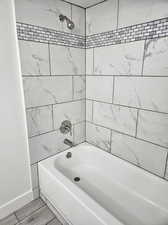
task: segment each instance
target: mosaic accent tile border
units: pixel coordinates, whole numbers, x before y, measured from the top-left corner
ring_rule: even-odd
[[[31,41],[43,43],[47,43],[65,46],[72,47],[81,48],[85,48],[85,37],[80,35],[72,34],[55,30],[43,27],[17,22],[17,31],[18,39],[21,40]]]
[[[104,46],[113,45],[131,42],[142,40],[159,38],[168,36],[168,17],[166,18],[165,18],[148,22],[131,26],[125,27],[110,31],[96,34],[92,35],[86,37],[86,48],[100,47]]]

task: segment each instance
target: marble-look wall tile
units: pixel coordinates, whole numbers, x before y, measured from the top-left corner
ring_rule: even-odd
[[[94,71],[94,69],[93,66],[94,68],[93,62],[94,64],[93,59],[94,49],[86,49],[86,75],[93,75]]]
[[[26,110],[27,117],[27,121],[28,131],[29,137],[50,131],[53,129],[52,112],[52,106],[45,106],[43,107],[39,107]]]
[[[51,64],[51,74],[54,75],[84,75],[85,73],[85,51],[84,49],[74,48],[63,46],[54,45],[50,45]]]
[[[32,183],[32,187],[33,189],[38,187],[39,186],[38,173],[38,165],[37,164],[33,164],[32,166],[31,164],[31,173]]]
[[[146,109],[152,110],[160,112],[167,112],[168,114],[168,94],[167,96],[168,90],[168,77],[115,77],[115,84],[114,99],[114,103],[141,108]]]
[[[168,52],[168,37],[163,38],[152,40],[147,40],[145,46],[144,63],[143,74],[145,75],[152,76],[150,75],[157,76],[168,76],[168,68],[167,64]]]
[[[135,138],[124,135],[114,132],[112,132],[112,140],[111,153],[130,162],[147,170],[162,177],[164,176],[165,164],[166,163],[167,151],[163,148],[157,146],[153,144],[142,141]]]
[[[108,129],[95,125],[91,123],[86,122],[86,138],[87,142],[88,142],[97,146],[109,152],[110,150],[110,139],[111,131]]]
[[[72,137],[69,133],[68,135],[61,134],[60,130],[58,130],[56,131],[38,136],[29,139],[29,146],[30,154],[31,164],[33,164],[39,161],[49,157],[62,151],[66,149],[67,149],[67,145],[64,144],[64,139],[67,138],[73,141],[73,134]]]
[[[78,35],[83,35],[84,37],[85,33],[85,9],[80,7],[78,7],[74,5],[72,5],[72,21],[74,22],[75,26],[73,30],[72,29],[72,33],[74,33]]]
[[[38,43],[27,41],[19,41],[20,57],[21,61],[21,65],[22,75],[50,75],[49,64],[49,52],[48,45],[46,44]]]
[[[141,75],[142,69],[143,54],[144,46],[144,41],[136,41],[138,42],[133,42],[125,44],[114,45],[110,46],[95,48],[94,53],[94,74],[105,75]]]
[[[119,3],[119,27],[123,27],[135,24],[137,24],[166,17],[168,16],[168,9],[167,11],[168,5],[168,1],[166,0],[149,0],[151,1],[141,0],[142,1],[137,0],[131,1],[133,0],[120,0]]]
[[[25,98],[26,107],[42,106],[43,105],[53,104],[72,100],[72,77],[70,76],[58,76],[52,77],[54,76],[50,77],[27,77],[23,79],[23,84],[24,88]]]
[[[140,111],[139,115],[138,124],[137,137],[138,137],[143,139],[157,144],[168,148],[168,114],[158,113],[154,112]]]
[[[137,110],[135,109],[109,104],[97,102],[94,102],[93,115],[93,122],[94,122],[103,126],[128,134],[133,135],[135,135],[136,128]]]
[[[85,141],[86,127],[86,126],[85,122],[80,123],[76,124],[75,124],[73,128],[74,130],[74,142],[75,146],[77,144],[79,144]]]
[[[67,29],[66,23],[61,23],[59,19],[59,15],[61,14],[65,15],[70,18],[71,18],[71,5],[63,1],[57,0],[34,0],[36,1],[30,0],[15,0],[16,16],[17,21],[20,22],[37,25],[39,26],[46,27],[58,30],[60,31],[71,32],[68,28]]]
[[[89,100],[86,100],[86,121],[90,121],[91,122],[93,118],[92,119],[93,115],[93,111],[92,106],[93,106],[93,102]]]
[[[84,99],[86,94],[86,87],[85,89],[86,83],[86,77],[84,76],[74,76],[73,79],[73,99],[75,100],[80,99]]]
[[[104,1],[104,2],[93,7],[88,8],[86,11],[86,34],[89,35],[106,31],[114,29],[118,28],[117,27],[117,13],[118,7],[117,0],[107,0],[109,1]]]
[[[87,85],[86,98],[89,99],[98,100],[106,102],[112,103],[113,87],[113,77],[111,76],[87,76],[86,79],[86,87]]]
[[[61,104],[57,104],[53,106],[53,111],[54,123],[54,127],[55,129],[59,129],[61,124],[64,120],[69,120],[73,124],[84,121],[85,119],[85,101],[83,100],[79,101],[71,102]]]

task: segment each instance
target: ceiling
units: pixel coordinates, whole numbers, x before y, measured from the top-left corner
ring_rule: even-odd
[[[85,8],[92,6],[99,3],[104,2],[104,0],[64,0],[66,1],[77,5]]]

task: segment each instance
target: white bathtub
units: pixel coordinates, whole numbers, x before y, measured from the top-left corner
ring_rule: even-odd
[[[40,187],[42,194],[46,196],[51,203],[74,225],[147,225],[168,225],[168,182],[165,181],[116,157],[106,153],[95,147],[86,143],[84,143],[39,163],[39,169]],[[67,160],[66,155],[68,151],[72,152],[72,157]],[[80,181],[75,183],[74,179],[76,177],[80,177]]]

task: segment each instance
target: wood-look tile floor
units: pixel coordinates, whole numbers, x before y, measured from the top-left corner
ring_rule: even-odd
[[[4,219],[0,220],[0,225],[62,225],[61,223],[52,212],[44,202],[43,200],[39,198],[31,202],[25,206]]]

